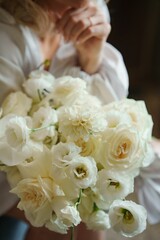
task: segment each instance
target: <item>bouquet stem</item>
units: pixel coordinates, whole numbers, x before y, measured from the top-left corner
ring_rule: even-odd
[[[74,240],[74,226],[72,226],[71,229],[71,236],[70,240]]]

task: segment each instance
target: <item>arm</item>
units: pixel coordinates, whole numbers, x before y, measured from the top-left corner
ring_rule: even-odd
[[[128,76],[124,62],[122,56],[118,50],[108,43],[105,43],[103,57],[102,62],[99,69],[96,73],[91,75],[82,70],[81,67],[77,66],[77,54],[75,49],[72,44],[63,44],[59,49],[56,56],[53,60],[51,65],[50,70],[56,78],[61,76],[68,75],[74,77],[79,77],[83,79],[87,83],[88,89],[91,94],[95,95],[100,98],[103,103],[108,103],[118,99],[121,99],[127,96],[128,92]]]
[[[57,28],[63,35],[66,41],[70,41],[74,44],[77,51],[78,59],[78,63],[84,71],[90,74],[96,73],[98,71],[103,58],[103,55],[105,42],[110,32],[111,27],[104,14],[101,9],[99,9],[97,5],[90,2],[86,7],[75,10],[71,9],[67,10],[63,16],[57,24]],[[104,8],[108,8],[105,5]]]

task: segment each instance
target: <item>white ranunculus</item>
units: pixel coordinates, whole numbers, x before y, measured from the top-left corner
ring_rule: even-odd
[[[32,138],[37,141],[42,141],[46,139],[44,138],[51,137],[51,138],[54,137],[56,135],[55,124],[56,124],[58,120],[57,113],[55,110],[48,106],[47,108],[43,107],[39,108],[39,110],[33,114],[32,119],[32,124],[33,131],[31,135]]]
[[[102,169],[102,170],[98,172],[98,179],[95,186],[93,190],[94,190],[95,195],[94,199],[96,203],[99,208],[103,208],[103,205],[109,206],[114,200],[119,199],[124,199],[129,193],[133,192],[134,188],[134,181],[133,177],[130,176],[125,173],[121,172],[114,171]],[[102,199],[102,203],[101,201]]]
[[[45,227],[49,229],[51,231],[57,232],[63,234],[67,234],[67,232],[69,229],[69,227],[63,223],[63,221],[61,219],[57,218],[56,214],[53,214],[52,218],[45,224]]]
[[[132,237],[142,232],[146,229],[146,223],[147,213],[144,207],[135,203],[131,201],[129,201],[115,200],[111,206],[109,210],[109,218],[111,226],[115,231],[121,233],[123,236],[128,237]]]
[[[104,117],[103,113],[101,109],[91,108],[74,105],[75,106],[61,108],[59,112],[59,130],[64,137],[66,137],[70,136],[70,138],[76,141],[81,138],[87,141],[91,135],[95,135],[101,133],[106,128],[107,124],[107,122]]]
[[[26,116],[30,109],[32,104],[32,99],[30,98],[25,94],[22,92],[18,91],[16,92],[10,93],[5,99],[2,104],[3,114],[4,117],[6,115],[12,113],[22,116]]]
[[[91,214],[87,220],[86,224],[87,228],[95,231],[96,230],[105,230],[110,228],[109,218],[107,213],[101,210],[96,210],[98,211],[95,211]]]
[[[26,178],[20,181],[15,188],[12,189],[11,192],[16,194],[20,198],[20,202],[18,204],[18,208],[22,210],[24,210],[26,218],[30,221],[33,226],[39,227],[45,225],[45,223],[51,219],[52,215],[52,205],[51,203],[53,199],[62,194],[58,187],[51,179],[52,178],[43,178],[39,177],[37,178]]]
[[[40,70],[35,70],[34,72],[33,70],[29,76],[29,78],[23,85],[25,92],[32,98],[34,102],[40,102],[48,93],[52,91],[54,86],[55,80],[54,76],[50,73],[48,71]]]
[[[81,217],[80,219],[79,213],[75,206],[64,197],[61,197],[53,199],[52,203],[52,207],[57,216],[66,226],[70,227],[74,225],[77,226],[81,221]]]
[[[66,173],[69,178],[73,181],[76,186],[80,188],[85,189],[94,185],[95,185],[97,178],[97,167],[95,161],[92,157],[84,157],[78,156],[72,161],[71,161],[69,165],[66,169]]]
[[[123,124],[112,130],[110,129],[105,131],[103,135],[103,140],[100,153],[98,157],[101,163],[106,169],[110,169],[110,168],[127,171],[131,170],[135,170],[143,165],[142,164],[142,163],[145,157],[146,152],[145,149],[145,143],[141,137],[141,136],[136,128],[132,126],[124,124],[123,126]]]

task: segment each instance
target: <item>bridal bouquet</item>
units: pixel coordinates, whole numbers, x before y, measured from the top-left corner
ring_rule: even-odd
[[[11,93],[7,97],[2,104],[0,114],[0,162],[1,170],[5,171],[13,193],[19,197],[18,208],[24,211],[26,217],[32,225],[37,227],[44,226],[50,230],[64,234],[72,227],[77,226],[81,221],[85,223],[88,229],[100,230],[112,228],[126,237],[131,237],[142,232],[146,227],[146,210],[140,205],[126,199],[127,195],[134,191],[134,179],[139,173],[140,168],[148,166],[152,160],[153,154],[150,145],[152,130],[152,120],[143,101],[137,101],[130,99],[126,99],[103,105],[99,99],[89,94],[85,83],[82,79],[66,76],[56,79],[48,71],[36,70],[31,73],[28,80],[23,85],[23,90]]]

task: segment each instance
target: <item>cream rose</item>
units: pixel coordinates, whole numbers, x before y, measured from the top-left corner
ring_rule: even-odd
[[[20,198],[20,202],[18,204],[18,208],[22,210],[24,210],[26,218],[30,221],[33,226],[38,227],[45,225],[45,223],[51,219],[52,215],[52,200],[58,196],[61,195],[61,191],[57,185],[49,178],[43,178],[39,177],[37,178],[28,178],[24,179],[18,183],[16,187],[11,190],[11,192],[16,194]]]
[[[145,143],[141,137],[141,136],[136,128],[132,126],[124,124],[125,125],[121,125],[115,129],[112,130],[108,129],[104,132],[102,145],[101,146],[100,155],[98,156],[101,163],[106,169],[110,169],[110,168],[127,171],[131,170],[135,170],[142,166],[142,163],[145,157],[146,152],[145,147],[146,147]]]

